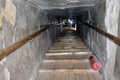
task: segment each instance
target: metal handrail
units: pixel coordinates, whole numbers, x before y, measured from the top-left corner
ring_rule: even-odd
[[[49,28],[50,25],[43,25],[46,27],[39,30],[36,32],[35,32],[32,34],[24,38],[9,46],[4,49],[0,50],[0,60],[1,60],[10,54],[18,49],[25,44],[30,40],[31,40],[36,37]]]
[[[120,38],[113,35],[104,31],[101,29],[93,25],[91,25],[88,23],[82,23],[84,24],[88,27],[103,35],[111,40],[116,44],[120,46]]]

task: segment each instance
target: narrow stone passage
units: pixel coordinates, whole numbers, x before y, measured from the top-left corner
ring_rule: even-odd
[[[104,80],[120,80],[120,0],[0,0],[0,80],[101,80],[101,78]]]
[[[97,71],[92,70],[90,65],[89,58],[92,54],[91,52],[85,45],[77,34],[76,31],[72,30],[63,30],[60,35],[53,44],[45,55],[45,57],[42,62],[41,69],[39,71],[39,75],[37,79],[38,80],[102,80],[102,78],[101,74]]]

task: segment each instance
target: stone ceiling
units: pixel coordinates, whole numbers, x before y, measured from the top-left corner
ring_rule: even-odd
[[[39,6],[40,7],[44,9],[57,9],[55,8],[63,9],[71,7],[75,7],[84,6],[95,6],[93,5],[97,3],[102,0],[28,0],[29,2],[34,3],[34,4]]]
[[[83,11],[88,10],[88,9],[101,1],[103,0],[26,0],[30,3],[31,3],[36,6],[40,8],[45,10],[46,11],[51,14],[53,14],[57,16],[65,16],[69,15],[70,16],[75,15],[79,15],[77,14]]]
[[[81,14],[79,13],[86,11],[92,7],[70,7],[72,8],[59,9],[49,9],[43,10],[50,14],[53,14],[58,17],[77,17],[77,16]]]

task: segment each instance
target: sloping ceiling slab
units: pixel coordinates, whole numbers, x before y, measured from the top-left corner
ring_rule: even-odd
[[[29,3],[39,8],[43,9],[46,13],[47,14],[49,14],[47,15],[51,14],[58,17],[76,17],[80,15],[80,13],[87,11],[89,9],[98,3],[102,1],[105,1],[103,0],[27,0]]]
[[[80,13],[84,12],[85,11],[86,11],[92,7],[72,7],[72,8],[58,9],[45,9],[44,12],[45,10],[48,14],[52,14],[58,17],[76,17],[80,15]]]
[[[57,9],[55,8],[59,9],[63,9],[71,7],[75,7],[84,6],[95,6],[93,5],[97,3],[102,0],[29,0],[27,1],[33,3],[43,9]]]

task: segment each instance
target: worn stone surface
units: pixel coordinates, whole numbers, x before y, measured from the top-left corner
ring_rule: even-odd
[[[107,29],[107,32],[113,34],[115,36],[119,35],[118,34],[118,21],[120,8],[119,10],[120,6],[119,2],[120,4],[119,0],[107,0],[106,8],[107,8],[105,19],[105,25]],[[105,69],[105,79],[108,80],[115,80],[114,75],[114,67],[116,66],[117,67],[115,64],[116,55],[117,45],[113,43],[113,42],[108,39],[107,40],[107,48],[106,46],[107,54],[107,63]]]
[[[100,1],[101,0],[50,0],[52,1],[48,0],[28,0],[28,2],[33,3],[38,6],[39,6],[44,9],[53,9],[57,8],[58,9],[62,9],[71,7],[75,7],[80,6],[78,7],[83,6],[85,6],[83,7],[88,6],[92,6]]]
[[[50,18],[47,17],[47,13],[42,10],[39,8],[30,4],[24,0],[0,0],[0,25],[2,28],[2,30],[0,32],[0,49],[6,48],[7,47],[14,43],[31,34],[34,32],[35,32],[42,28],[41,25],[44,25],[53,23],[57,22],[55,17],[54,16]],[[14,52],[10,55],[4,59],[0,61],[0,80],[35,80],[37,73],[39,69],[40,64],[45,52],[55,39],[58,34],[60,30],[59,27],[60,29],[59,25],[54,25],[54,27],[52,27],[47,30],[40,35],[38,36],[34,39],[30,41],[19,49]],[[50,16],[52,16],[51,14]]]
[[[0,9],[0,27],[2,24],[2,20],[4,16],[7,21],[9,21],[14,27],[15,21],[16,14],[15,16],[16,12],[16,8],[14,4],[13,5],[12,0],[7,0],[3,1],[3,0],[2,1],[0,4],[2,5]]]
[[[92,70],[90,65],[89,60],[90,55],[92,55],[91,51],[88,50],[88,48],[86,48],[84,44],[80,38],[76,33],[76,31],[67,29],[63,29],[61,33],[57,39],[56,40],[54,44],[53,42],[52,48],[51,46],[47,53],[45,53],[45,57],[42,62],[42,64],[39,71],[39,75],[36,80],[89,80],[87,79],[92,80],[102,80],[102,77],[98,71],[96,71]],[[52,59],[50,59],[50,55],[51,57],[52,55]],[[49,58],[47,58],[48,56]],[[71,44],[73,45],[70,45]]]
[[[118,60],[118,58],[115,66],[115,62],[116,54],[117,45],[110,40],[105,37],[102,35],[93,30],[92,30],[84,25],[80,24],[79,25],[78,32],[82,33],[81,34],[81,38],[82,37],[84,41],[94,53],[98,58],[103,65],[103,69],[102,72],[104,76],[104,79],[107,80],[115,80],[114,73],[115,73],[118,78],[119,72],[117,70],[119,66]],[[118,24],[119,8],[119,2],[118,0],[112,1],[114,0],[107,0],[105,5],[105,2],[102,2],[94,6],[91,10],[92,11],[88,11],[88,18],[86,18],[87,13],[81,16],[85,16],[83,20],[83,21],[88,22],[93,25],[97,25],[95,26],[98,27],[103,30],[114,35],[115,36],[117,36],[118,32]],[[114,71],[114,66],[116,70],[116,72],[114,72]]]
[[[0,49],[6,48],[8,46],[25,37],[42,28],[40,25],[50,24],[53,23],[53,24],[58,22],[54,16],[71,17],[78,17],[75,19],[84,21],[96,26],[105,31],[119,37],[120,32],[118,32],[120,24],[120,16],[118,21],[120,4],[119,0],[60,0],[50,0],[52,1],[46,0],[0,0]],[[52,43],[54,42],[56,38],[60,31],[60,28],[56,26],[53,29],[52,26],[51,27],[39,36],[34,39],[30,41],[25,45],[16,51],[0,62],[0,80],[35,80],[36,77],[40,66],[41,65],[41,61],[44,56],[44,54]],[[120,80],[119,73],[120,75],[119,49],[120,51],[119,46],[118,46],[108,39],[102,35],[91,29],[90,29],[84,25],[79,23],[78,26],[78,32],[81,36],[82,39],[91,50],[96,56],[103,65],[103,69],[100,71],[103,73],[104,77],[105,80]],[[42,10],[42,9],[46,9],[47,10]]]
[[[120,80],[120,75],[119,77],[120,73],[120,46],[117,46],[116,59],[115,66],[114,71],[115,69],[114,73],[116,80]],[[119,10],[119,14],[118,25],[118,37],[120,37],[120,12]]]
[[[98,33],[94,30],[91,29],[84,25],[79,23],[78,26],[78,32],[81,36],[84,41],[94,53],[103,64],[105,67],[107,55],[106,50],[106,43],[107,39],[105,37]],[[81,16],[85,16],[84,17],[83,21],[88,22],[93,25],[100,26],[101,29],[105,30],[104,22],[105,12],[105,8],[104,10],[105,6],[105,2],[104,1],[98,4],[88,11],[85,12],[87,13],[85,13]]]

